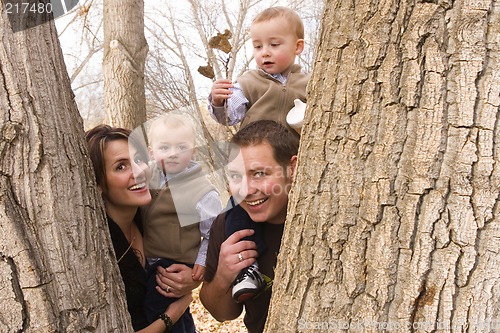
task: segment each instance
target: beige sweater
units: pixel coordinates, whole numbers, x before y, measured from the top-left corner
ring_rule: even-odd
[[[166,258],[188,264],[194,264],[197,256],[201,238],[199,227],[199,217],[195,206],[205,194],[215,189],[206,177],[200,165],[196,164],[195,166],[169,180],[161,189],[151,190],[152,200],[148,207],[143,208],[144,230],[144,248],[146,257],[159,258]]]
[[[294,134],[299,135],[286,122],[286,116],[290,109],[294,107],[294,99],[299,99],[306,103],[306,89],[309,78],[309,75],[301,72],[301,65],[294,64],[288,76],[287,81],[284,86],[277,80],[273,78],[262,70],[250,70],[237,79],[245,95],[249,102],[248,106],[248,110],[241,124],[242,127],[253,121],[260,120],[273,120],[280,123],[290,130]]]

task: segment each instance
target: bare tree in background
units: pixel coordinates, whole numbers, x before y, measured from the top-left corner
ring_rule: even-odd
[[[106,122],[113,125],[132,129],[146,122],[146,109],[144,83],[144,73],[145,61],[148,50],[148,46],[144,34],[144,0],[105,0],[104,5],[104,48],[103,71],[105,96],[104,103],[106,118]]]
[[[77,103],[86,128],[89,128],[104,122],[104,93],[102,69],[103,39],[102,1],[98,0],[80,0],[78,7],[73,11],[67,15],[55,21],[60,42],[62,44],[66,66],[67,66],[73,91],[75,94],[75,99]]]
[[[213,135],[221,130],[204,112],[203,105],[208,95],[211,81],[198,73],[197,68],[209,63],[215,68],[215,76],[235,78],[251,66],[252,51],[247,42],[249,38],[248,30],[251,20],[256,13],[267,7],[279,4],[289,6],[297,11],[303,19],[306,27],[306,47],[298,60],[306,71],[311,71],[318,35],[317,34],[323,1],[301,0],[277,1],[247,0],[236,2],[199,0],[191,0],[182,2],[171,0],[159,0],[146,3],[146,15],[145,26],[150,47],[145,70],[146,106],[149,118],[159,113],[190,105],[198,115],[202,114]],[[89,124],[96,124],[90,118],[97,117],[102,105],[100,92],[102,88],[102,75],[95,65],[96,56],[102,57],[103,40],[102,25],[102,0],[87,0],[81,3],[82,8],[72,14],[74,18],[70,24],[62,18],[58,25],[63,42],[78,41],[76,50],[65,48],[65,55],[71,71],[72,85],[83,114]],[[232,33],[230,54],[224,54],[208,46],[209,38],[227,29]],[[227,68],[217,59],[228,59]],[[139,14],[131,9],[135,19]],[[79,29],[70,29],[76,25]],[[82,39],[74,37],[81,35]]]
[[[235,78],[251,67],[252,55],[252,48],[249,44],[249,28],[252,18],[263,9],[277,4],[288,5],[302,15],[306,28],[306,48],[299,60],[307,72],[312,68],[317,39],[317,32],[324,2],[303,0],[297,1],[279,1],[268,2],[260,0],[243,0],[238,2],[189,0],[181,5],[173,6],[171,1],[164,3],[158,2],[153,12],[146,14],[146,24],[150,39],[151,49],[147,71],[146,88],[148,92],[148,102],[158,110],[170,105],[170,101],[188,102],[192,105],[202,104],[208,96],[211,81],[197,72],[199,66],[208,65],[213,68],[214,78]],[[210,46],[210,38],[227,30],[231,33],[229,52],[225,53]],[[200,91],[200,86],[205,88]],[[177,96],[181,92],[182,97]]]
[[[499,205],[500,183],[500,84],[500,2],[493,0],[478,2],[456,1],[415,2],[411,1],[378,2],[366,7],[365,2],[329,0],[326,7],[317,61],[309,86],[308,106],[298,159],[297,176],[290,196],[289,211],[277,266],[266,332],[497,332],[500,327],[500,216]]]
[[[252,60],[252,48],[249,42],[249,28],[251,21],[256,14],[267,7],[287,3],[296,10],[306,13],[303,18],[312,43],[317,43],[316,33],[323,2],[314,2],[314,6],[310,6],[310,1],[305,0],[288,2],[284,1],[241,0],[237,2],[188,0],[181,5],[172,6],[173,0],[166,3],[159,2],[151,13],[146,13],[146,24],[151,46],[146,75],[146,86],[149,110],[156,112],[167,112],[181,106],[189,106],[193,111],[195,118],[202,120],[203,133],[210,146],[214,146],[214,141],[224,140],[236,129],[220,125],[209,117],[203,105],[207,100],[212,81],[197,72],[199,66],[209,66],[213,71],[213,78],[235,78],[248,69]],[[211,46],[211,38],[226,32],[230,33],[229,48],[222,51]],[[302,62],[308,61],[307,69],[311,69],[315,44],[309,44],[302,58]],[[201,91],[200,86],[206,86]]]

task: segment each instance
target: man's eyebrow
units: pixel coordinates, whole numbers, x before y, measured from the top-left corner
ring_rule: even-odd
[[[265,170],[271,167],[268,166],[260,165],[256,167],[252,167],[247,170],[250,172],[252,172]]]

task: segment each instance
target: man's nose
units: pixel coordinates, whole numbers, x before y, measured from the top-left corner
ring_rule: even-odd
[[[243,198],[247,197],[248,195],[253,194],[255,193],[257,189],[256,189],[254,181],[250,178],[245,177],[242,181],[241,184],[239,191],[239,195]]]

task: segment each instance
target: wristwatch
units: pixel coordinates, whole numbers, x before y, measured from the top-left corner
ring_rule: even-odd
[[[165,332],[169,332],[173,326],[174,325],[171,319],[166,313],[162,313],[161,315],[160,313],[159,319],[161,319],[164,323],[166,327],[166,328]]]

